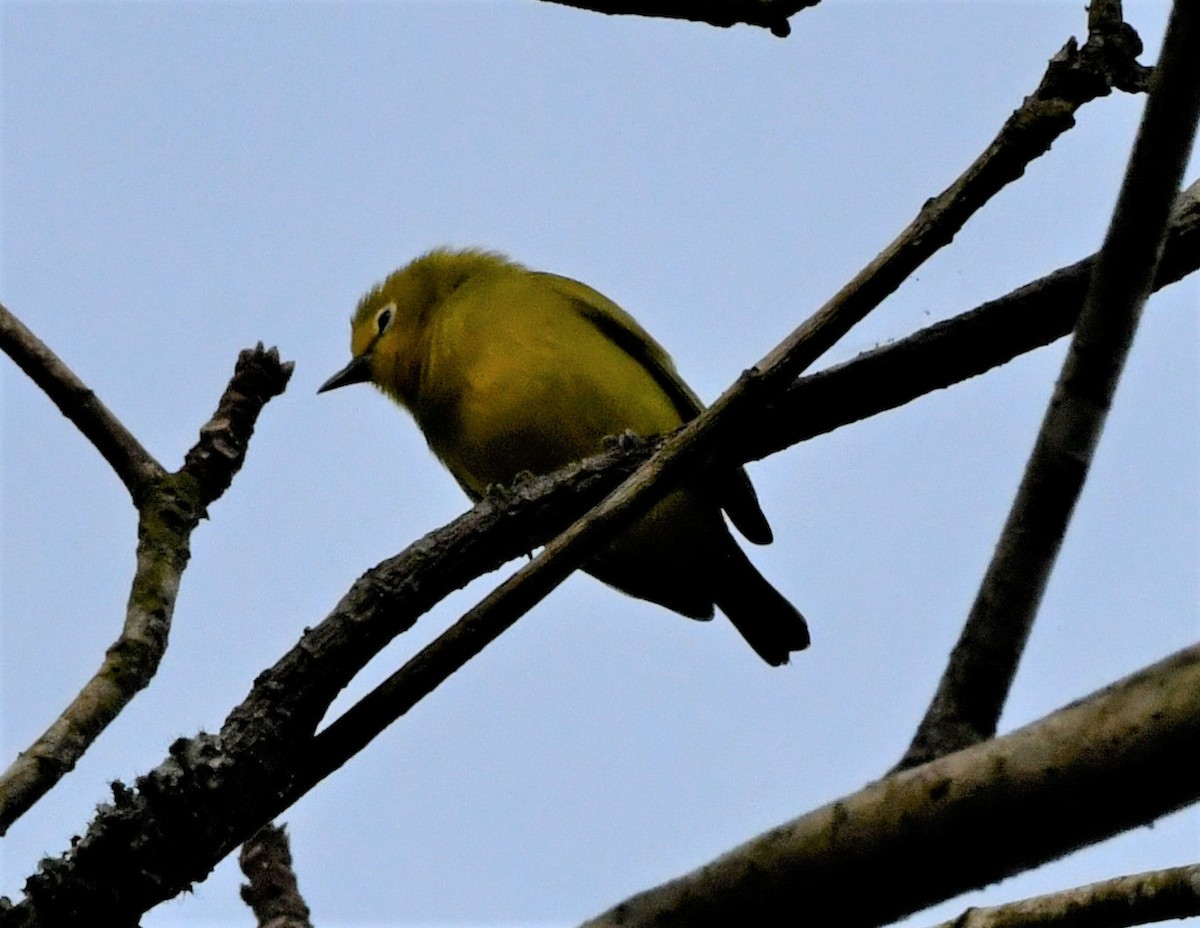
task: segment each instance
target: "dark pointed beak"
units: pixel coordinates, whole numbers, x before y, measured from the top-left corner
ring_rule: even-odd
[[[371,377],[370,360],[370,352],[366,351],[353,359],[341,370],[332,376],[319,387],[318,394],[349,385],[369,381]]]

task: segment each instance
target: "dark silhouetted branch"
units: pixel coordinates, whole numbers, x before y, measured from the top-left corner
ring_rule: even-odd
[[[254,912],[259,928],[312,928],[309,909],[301,896],[293,868],[287,833],[284,827],[269,824],[262,827],[243,847],[239,856],[239,865],[249,882],[241,887],[241,896]]]
[[[984,373],[1069,334],[1077,321],[1095,261],[1094,255],[1023,286],[1002,297],[832,367],[798,379],[778,401],[740,423],[735,437],[739,462],[761,459],[802,441],[905,404],[927,394]],[[1158,290],[1200,269],[1200,184],[1197,180],[1177,199],[1154,286]]]
[[[1152,88],[1109,231],[1097,260],[1074,337],[1015,500],[965,626],[931,704],[900,766],[912,766],[992,736],[995,729],[1074,507],[1081,492],[1158,263],[1170,211],[1188,161],[1200,106],[1200,11],[1194,4],[1175,3]]]

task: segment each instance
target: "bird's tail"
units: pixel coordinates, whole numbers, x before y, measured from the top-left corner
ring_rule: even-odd
[[[770,665],[777,666],[788,662],[790,652],[806,649],[811,642],[806,621],[799,611],[762,576],[731,537],[723,555],[714,598],[716,604],[760,657]]]

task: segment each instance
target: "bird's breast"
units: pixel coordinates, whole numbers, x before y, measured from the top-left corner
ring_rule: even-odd
[[[641,364],[581,320],[556,325],[543,322],[531,327],[498,326],[483,339],[462,332],[448,342],[455,356],[441,356],[427,375],[428,415],[417,418],[433,449],[461,481],[481,493],[491,483],[510,484],[518,472],[547,473],[601,450],[604,437],[630,430],[645,435],[671,430],[682,421],[669,398]]]

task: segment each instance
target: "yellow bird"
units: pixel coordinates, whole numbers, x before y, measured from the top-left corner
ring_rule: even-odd
[[[399,269],[362,298],[351,320],[351,362],[321,386],[318,393],[354,383],[372,382],[412,414],[434,452],[473,500],[479,500],[491,484],[510,485],[519,472],[548,473],[602,450],[604,438],[630,430],[644,436],[671,431],[703,410],[700,400],[680,378],[664,349],[628,314],[594,289],[568,278],[529,270],[493,252],[437,249]],[[698,480],[669,495],[584,567],[587,572],[615,588],[696,619],[709,619],[718,606],[757,653],[772,666],[788,662],[789,652],[806,648],[810,639],[804,618],[752,565],[725,527],[721,509],[752,543],[770,543],[771,531],[743,468]]]

